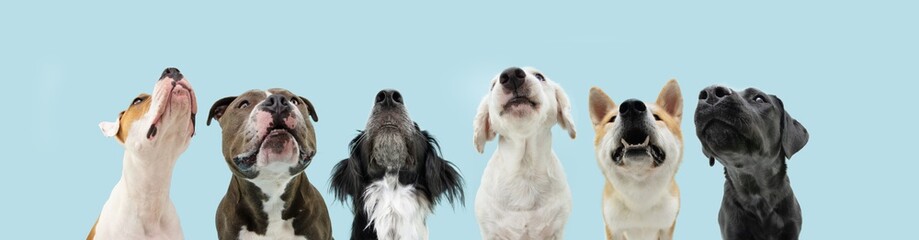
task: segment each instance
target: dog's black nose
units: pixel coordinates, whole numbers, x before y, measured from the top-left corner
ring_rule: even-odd
[[[641,116],[647,110],[647,106],[641,101],[636,99],[630,99],[623,102],[619,107],[619,112],[621,117],[625,118],[633,116]]]
[[[526,73],[523,69],[516,67],[512,67],[507,69],[502,72],[499,78],[500,83],[507,89],[516,89],[523,85],[525,81],[526,77]]]
[[[721,86],[711,86],[702,90],[699,97],[700,101],[706,103],[710,104],[714,104],[729,96],[733,94],[733,92],[731,89]]]
[[[285,97],[281,95],[277,94],[273,94],[266,99],[262,107],[265,110],[274,114],[279,114],[287,112],[291,109],[290,105]]]
[[[386,105],[391,106],[397,104],[403,104],[403,99],[401,95],[398,91],[391,89],[384,89],[379,92],[376,97],[376,104]]]
[[[164,79],[164,78],[168,77],[173,79],[173,81],[180,81],[183,77],[179,69],[173,67],[169,67],[164,70],[159,79],[160,80]]]

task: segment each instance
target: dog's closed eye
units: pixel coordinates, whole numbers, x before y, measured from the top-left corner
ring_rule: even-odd
[[[661,121],[661,119],[658,114],[653,114],[654,119],[657,121]]]
[[[541,81],[545,81],[545,79],[544,75],[543,75],[540,73],[535,73],[535,75],[534,73],[535,77]]]
[[[617,117],[618,116],[613,116],[609,121],[609,123],[611,123],[615,122],[615,121]]]

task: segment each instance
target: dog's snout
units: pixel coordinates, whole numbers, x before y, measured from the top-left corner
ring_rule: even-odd
[[[625,118],[635,116],[641,116],[647,109],[647,107],[642,101],[634,99],[630,99],[623,102],[619,107],[619,112],[621,116]]]
[[[505,88],[510,89],[516,89],[523,85],[525,81],[526,77],[526,73],[523,69],[516,67],[505,69],[500,76],[500,82]]]
[[[733,91],[729,88],[721,86],[711,86],[702,90],[700,93],[699,99],[701,103],[715,104],[725,98],[733,94]]]
[[[266,99],[264,104],[262,108],[269,112],[274,114],[278,114],[290,111],[290,104],[288,104],[287,99],[281,95],[275,94],[270,96]]]
[[[376,104],[387,105],[403,104],[403,99],[401,95],[398,91],[389,89],[387,89],[379,92],[376,97]]]
[[[181,73],[178,68],[173,67],[169,67],[164,70],[159,79],[160,80],[164,79],[167,77],[171,78],[174,81],[180,81],[183,77]]]

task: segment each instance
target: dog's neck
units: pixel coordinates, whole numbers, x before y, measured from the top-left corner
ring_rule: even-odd
[[[499,143],[497,147],[496,153],[501,155],[502,160],[504,164],[517,166],[509,169],[513,169],[530,167],[539,168],[546,165],[552,164],[553,154],[551,146],[552,142],[552,138],[551,129],[547,128],[526,137],[510,137],[499,134]]]
[[[725,166],[725,170],[726,180],[725,189],[732,193],[738,204],[742,206],[746,210],[752,212],[762,218],[766,217],[780,203],[784,200],[793,195],[786,172],[785,164],[783,160],[784,156],[779,155],[765,159],[746,159],[742,162],[754,162],[759,164],[748,166]]]
[[[246,209],[241,210],[250,212],[250,216],[267,220],[267,217],[271,217],[271,213],[280,212],[284,209],[303,209],[291,206],[294,204],[302,204],[302,201],[296,200],[303,197],[298,190],[290,194],[285,194],[289,190],[300,189],[301,184],[308,184],[308,180],[303,172],[285,180],[279,180],[275,181],[269,180],[248,180],[234,175],[233,179],[240,197],[249,196],[255,199],[235,199],[238,201],[246,201],[244,202],[257,201],[262,203],[258,205],[248,204],[239,204],[238,206]],[[265,211],[272,211],[264,215]]]
[[[127,194],[128,200],[124,202],[132,209],[144,224],[158,224],[166,209],[169,202],[169,193],[173,169],[180,153],[171,151],[162,151],[151,154],[140,154],[130,151],[126,151],[124,155],[123,164],[123,172],[120,183]]]

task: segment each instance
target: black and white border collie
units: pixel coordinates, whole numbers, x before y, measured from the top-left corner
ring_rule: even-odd
[[[438,142],[426,131],[422,131],[408,116],[401,94],[397,91],[387,89],[379,92],[376,97],[374,106],[365,129],[350,142],[350,157],[341,161],[334,167],[331,179],[331,188],[338,200],[344,202],[349,196],[353,204],[352,209],[355,214],[352,226],[351,240],[381,239],[386,240],[401,240],[428,239],[428,234],[425,220],[439,200],[446,198],[452,205],[456,201],[463,203],[464,195],[462,178],[453,164],[440,156]]]

